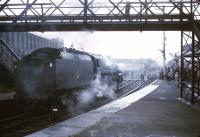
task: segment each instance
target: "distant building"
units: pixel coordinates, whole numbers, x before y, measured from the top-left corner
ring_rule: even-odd
[[[120,66],[125,68],[123,68],[121,69],[132,70],[136,71],[140,70],[144,70],[148,63],[148,60],[150,59],[115,59],[114,61]],[[155,66],[156,62],[152,63],[150,64],[154,66]]]
[[[155,60],[147,59],[116,59],[114,60],[117,65],[118,63],[119,68],[125,73],[126,77],[139,78],[140,78],[141,74],[146,76],[149,75],[156,75],[159,67],[158,66],[157,62],[153,61]]]

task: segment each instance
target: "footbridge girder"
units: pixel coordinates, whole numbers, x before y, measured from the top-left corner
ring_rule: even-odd
[[[110,30],[114,31],[119,30],[130,30],[134,31],[153,30],[191,30],[191,22],[190,18],[195,16],[194,21],[197,22],[197,26],[200,26],[199,4],[198,0],[139,0],[131,0],[127,1],[125,0],[48,0],[44,1],[42,0],[20,0],[17,2],[14,0],[5,0],[0,2],[0,31],[70,31],[95,30],[106,31]],[[195,12],[196,11],[194,15],[189,12],[192,6]]]
[[[17,24],[11,24],[9,25],[5,24],[1,24],[0,27],[0,31],[4,32],[11,31],[19,31],[17,32],[24,31],[42,31],[40,32],[47,31],[88,31],[86,30],[93,31],[163,31],[161,30],[170,31],[178,31],[182,30],[187,31],[191,31],[191,28],[189,23],[187,22],[172,22],[174,23],[168,22],[151,22],[145,23],[147,22],[128,23],[116,22],[114,23],[109,22],[105,23],[75,23],[71,24],[61,23],[47,23],[39,24],[33,23],[25,24],[21,23]]]

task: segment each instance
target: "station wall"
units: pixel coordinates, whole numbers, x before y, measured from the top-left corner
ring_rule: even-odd
[[[20,58],[26,55],[39,48],[45,47],[60,48],[64,47],[64,41],[60,39],[48,39],[31,33],[25,32],[1,32],[0,34],[0,38],[3,38],[5,41]]]

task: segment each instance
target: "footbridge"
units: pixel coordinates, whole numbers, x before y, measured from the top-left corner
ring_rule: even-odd
[[[2,0],[0,3],[0,31],[68,31],[93,30],[108,31],[131,30],[141,30],[139,31],[148,30],[190,30],[192,29],[190,24],[196,24],[196,28],[200,26],[200,20],[199,5],[200,1],[196,0],[128,0],[130,1],[124,0],[45,0],[21,0],[17,1],[13,0]]]

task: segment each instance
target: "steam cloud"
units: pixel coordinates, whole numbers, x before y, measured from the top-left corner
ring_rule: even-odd
[[[82,90],[80,94],[78,96],[79,103],[83,105],[86,105],[92,102],[97,98],[105,97],[109,99],[113,99],[117,96],[115,96],[114,85],[109,86],[107,83],[107,82],[109,83],[106,79],[105,81],[103,80],[102,82],[102,79],[99,74],[96,79],[93,81],[91,83],[89,88],[85,90]]]
[[[81,90],[77,92],[76,93],[77,103],[73,107],[68,105],[69,106],[68,108],[71,113],[77,113],[77,111],[81,111],[90,105],[90,104],[95,103],[96,100],[101,98],[105,98],[111,100],[115,99],[116,97],[115,91],[114,91],[116,86],[113,84],[111,85],[107,83],[110,83],[109,79],[106,79],[106,78],[102,80],[102,78],[99,74],[96,79],[91,82],[89,87],[86,89]],[[70,107],[72,108],[69,108]]]

